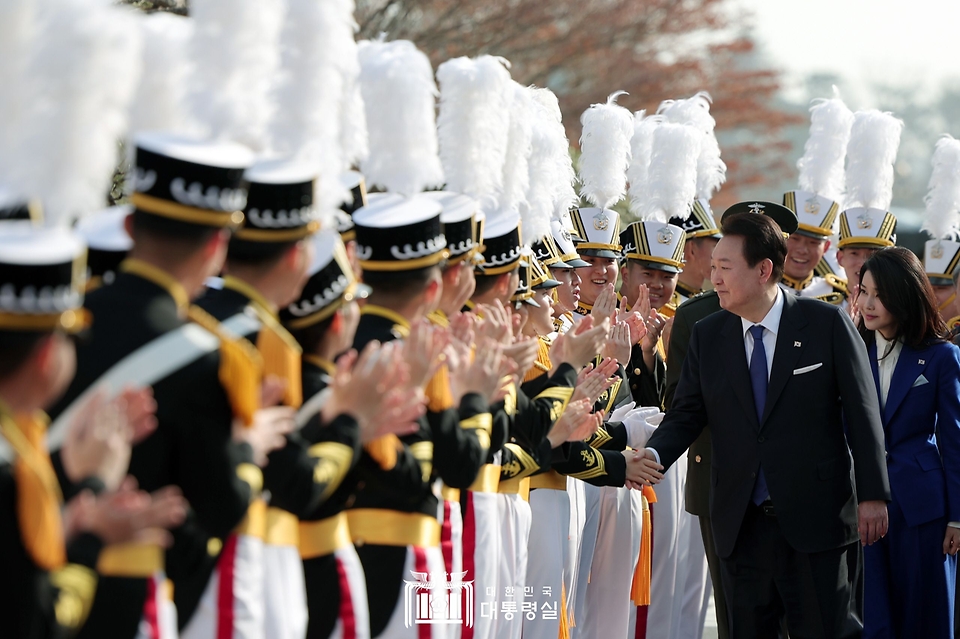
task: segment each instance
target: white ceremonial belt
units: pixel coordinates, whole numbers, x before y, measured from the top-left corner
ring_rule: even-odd
[[[117,362],[73,401],[48,428],[48,448],[55,451],[62,445],[67,425],[73,420],[80,407],[94,394],[105,388],[109,400],[125,387],[142,387],[151,385],[219,348],[220,342],[218,337],[195,323],[188,323],[149,342]],[[258,320],[240,312],[221,324],[226,331],[239,335],[257,330],[259,326]],[[0,441],[0,459],[11,459],[9,448],[5,442]]]

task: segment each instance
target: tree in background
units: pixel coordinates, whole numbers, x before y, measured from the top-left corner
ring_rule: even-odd
[[[601,102],[616,89],[628,91],[618,102],[629,109],[654,111],[661,100],[688,97],[701,89],[709,91],[715,101],[712,110],[728,171],[728,183],[715,198],[714,207],[719,210],[743,197],[779,198],[780,193],[767,193],[765,187],[796,171],[786,156],[791,144],[783,136],[784,127],[803,121],[796,113],[780,109],[775,100],[780,87],[778,71],[767,68],[756,54],[753,40],[742,31],[743,16],[736,13],[728,0],[356,0],[360,37],[373,38],[384,32],[392,39],[411,39],[429,55],[434,65],[454,56],[488,54],[509,58],[513,77],[521,83],[550,87],[558,96],[571,142],[576,145],[580,132],[579,115],[592,103]]]

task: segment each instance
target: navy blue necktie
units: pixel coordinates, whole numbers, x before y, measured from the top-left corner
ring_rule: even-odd
[[[763,339],[764,327],[760,325],[754,325],[749,329],[754,339],[754,345],[749,368],[758,422],[762,422],[768,386],[768,374],[767,359]],[[769,497],[765,476],[761,467],[758,472],[752,495],[752,500],[755,505],[759,505]]]

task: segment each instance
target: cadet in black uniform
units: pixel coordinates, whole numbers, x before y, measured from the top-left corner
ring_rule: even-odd
[[[109,379],[118,362],[126,362],[114,384],[132,383],[152,386],[157,403],[158,430],[134,448],[129,470],[144,490],[152,491],[172,483],[180,487],[193,509],[186,525],[177,530],[167,560],[167,573],[175,582],[194,573],[220,551],[219,544],[244,518],[251,499],[263,480],[254,460],[266,456],[272,438],[263,434],[292,427],[282,421],[256,419],[260,361],[256,352],[223,335],[218,322],[189,303],[201,291],[204,279],[220,270],[231,228],[241,223],[246,190],[241,177],[253,156],[246,148],[231,144],[209,144],[161,133],[137,137],[132,200],[135,210],[125,224],[135,244],[113,284],[94,290],[87,302],[95,322],[88,338],[78,346],[78,373],[64,397],[52,411],[53,416],[72,414],[77,398],[99,381]],[[138,630],[151,577],[163,572],[163,561],[148,547],[137,554],[158,559],[144,562],[120,561],[124,570],[115,577],[102,571],[101,588],[82,637],[134,637]],[[180,624],[187,622],[202,592],[177,586]]]

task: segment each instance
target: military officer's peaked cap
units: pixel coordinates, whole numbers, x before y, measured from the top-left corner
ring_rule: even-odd
[[[742,213],[762,214],[771,218],[786,236],[796,232],[798,223],[796,214],[790,209],[777,203],[763,201],[751,200],[734,204],[725,210],[721,217],[721,226],[724,219],[731,215]]]

